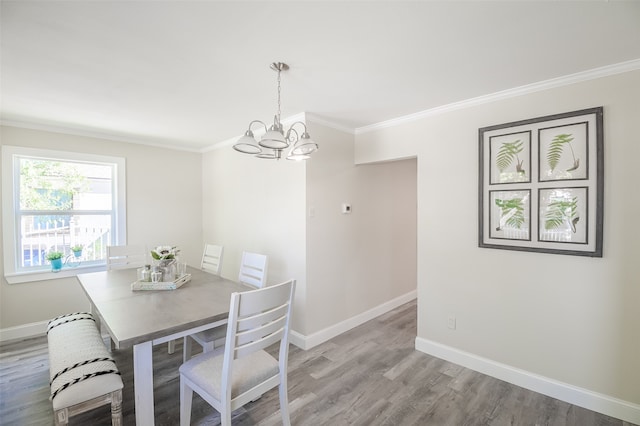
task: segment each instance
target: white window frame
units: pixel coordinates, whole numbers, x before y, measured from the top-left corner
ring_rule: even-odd
[[[19,167],[15,158],[22,156],[28,156],[54,160],[106,163],[114,165],[115,169],[113,181],[114,209],[114,216],[111,245],[126,244],[126,185],[125,158],[73,152],[52,150],[14,146],[2,146],[2,190],[3,236],[4,277],[9,284],[37,281],[69,277],[82,273],[105,270],[107,262],[86,266],[80,265],[74,268],[64,268],[58,272],[54,273],[49,270],[27,271],[17,271],[16,246],[19,240],[19,227],[16,219],[20,204],[18,197],[19,191]]]

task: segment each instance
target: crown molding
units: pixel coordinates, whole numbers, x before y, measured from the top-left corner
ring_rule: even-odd
[[[518,87],[449,104],[354,129],[328,120],[311,113],[300,113],[282,120],[283,124],[288,125],[297,121],[311,122],[354,135],[359,135],[378,130],[397,126],[402,124],[453,111],[541,91],[632,71],[640,70],[640,58],[606,66]],[[202,153],[230,146],[238,140],[238,136],[216,143],[204,148],[190,148],[175,146],[148,139],[139,139],[75,128],[8,120],[0,120],[0,125],[87,137],[130,143],[190,152]]]
[[[195,152],[199,152],[202,150],[184,147],[173,146],[168,143],[160,143],[150,140],[123,137],[118,135],[103,133],[96,131],[73,128],[74,127],[66,127],[10,120],[0,120],[0,126],[14,127],[31,130],[45,131],[55,133],[77,136],[94,138],[119,142],[143,145],[180,151]]]
[[[475,106],[545,90],[551,89],[600,78],[633,71],[640,69],[640,58],[632,60],[593,69],[560,77],[518,87],[441,106],[404,116],[355,129],[355,134],[358,135],[378,130],[396,126],[428,117]]]
[[[312,113],[305,113],[307,121],[322,125],[333,129],[354,135],[357,129],[350,127],[333,122],[320,117]]]

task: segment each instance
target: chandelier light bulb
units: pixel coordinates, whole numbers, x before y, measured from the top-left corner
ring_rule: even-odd
[[[252,131],[250,129],[245,132],[245,135],[241,137],[233,147],[237,151],[242,153],[255,155],[259,154],[263,151],[256,142]]]

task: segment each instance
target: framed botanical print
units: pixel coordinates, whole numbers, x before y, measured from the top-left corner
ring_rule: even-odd
[[[598,257],[602,257],[603,191],[603,107],[587,109],[486,127],[479,129],[479,247]]]
[[[497,240],[501,239],[529,241],[531,239],[530,230],[530,190],[499,190],[497,191],[489,191],[490,202],[489,217],[490,226],[489,231],[492,238]]]

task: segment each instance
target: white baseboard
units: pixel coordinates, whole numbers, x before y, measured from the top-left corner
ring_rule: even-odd
[[[293,330],[290,333],[290,342],[296,346],[304,350],[308,350],[316,346],[383,314],[388,312],[412,300],[416,299],[417,295],[417,289],[395,298],[362,313],[307,336]]]
[[[595,392],[542,376],[504,364],[489,359],[426,339],[417,337],[415,343],[416,350],[423,352],[516,385],[593,411],[636,424],[640,424],[640,405]]]
[[[38,322],[2,329],[0,329],[0,342],[4,342],[19,339],[23,339],[40,336],[45,334],[46,332],[48,321],[41,321],[43,322]]]

